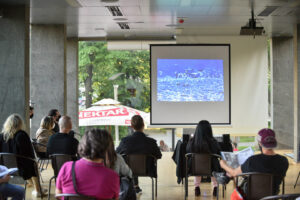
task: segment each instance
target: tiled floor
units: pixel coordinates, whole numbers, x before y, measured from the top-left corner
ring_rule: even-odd
[[[179,200],[184,199],[184,189],[183,185],[177,185],[176,166],[171,158],[172,156],[172,152],[163,152],[163,158],[158,161],[158,195],[157,200]],[[293,187],[297,176],[300,170],[300,164],[296,164],[289,158],[290,164],[289,169],[287,173],[285,180],[286,185],[285,187],[286,193],[300,193],[300,179],[295,190]],[[207,183],[201,184],[201,193],[202,193],[200,197],[195,197],[193,189],[193,177],[189,177],[189,200],[194,199],[215,199],[212,195],[211,185]],[[139,198],[141,200],[146,200],[151,199],[151,178],[140,178],[140,186],[143,191]],[[49,179],[53,174],[52,167],[49,165],[47,170],[42,172],[42,176],[44,181],[42,184],[44,188],[48,188]],[[233,184],[229,183],[227,187],[226,193],[224,199],[230,199],[230,195],[233,189]],[[31,196],[32,187],[27,189],[26,196],[26,200],[32,199],[36,199]],[[54,186],[52,183],[51,195],[51,199],[55,199],[54,196]],[[288,151],[279,151],[282,154]],[[219,199],[223,199],[222,197]]]

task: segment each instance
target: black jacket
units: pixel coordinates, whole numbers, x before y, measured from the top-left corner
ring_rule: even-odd
[[[78,140],[68,134],[60,133],[56,133],[50,137],[48,141],[47,148],[47,153],[48,155],[55,154],[62,154],[75,155],[77,154]]]
[[[175,150],[172,157],[173,160],[176,164],[176,169],[177,183],[180,184],[185,176],[185,162],[186,146],[187,144],[182,142],[181,140],[178,140]]]
[[[12,139],[10,139],[6,142],[3,137],[3,134],[0,134],[0,152],[11,153],[12,153],[30,158],[35,159],[33,147],[31,143],[31,141],[27,133],[23,131],[18,131],[14,136]],[[37,176],[36,171],[35,173],[34,165],[33,161],[25,159],[19,158],[18,160],[17,158],[17,163],[19,171],[19,174],[26,180],[32,177],[33,176]]]
[[[147,137],[143,132],[134,132],[133,134],[122,139],[116,151],[118,153],[122,155],[123,154],[128,154],[126,155],[133,154],[145,154],[152,155],[158,159],[160,159],[162,156],[161,152],[157,144],[155,139]],[[147,160],[147,170],[152,176],[156,177],[157,175],[153,168],[153,161],[149,160]]]

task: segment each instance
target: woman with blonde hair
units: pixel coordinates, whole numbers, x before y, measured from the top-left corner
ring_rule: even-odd
[[[54,134],[53,130],[52,130],[55,124],[53,118],[49,116],[46,116],[42,118],[40,126],[36,133],[36,137],[37,141],[40,145],[37,145],[36,149],[37,148],[39,156],[43,157],[47,157],[46,153],[48,140],[50,136]]]
[[[0,135],[0,152],[12,153],[33,159],[35,158],[34,151],[32,146],[31,141],[27,133],[25,132],[24,123],[20,115],[16,114],[11,114],[6,120],[3,126],[3,129]],[[31,194],[38,197],[44,195],[39,192],[41,191],[46,192],[40,189],[39,181],[34,166],[34,161],[26,159],[18,158],[17,162],[19,173],[23,178],[25,180],[31,180],[33,182],[35,189]]]

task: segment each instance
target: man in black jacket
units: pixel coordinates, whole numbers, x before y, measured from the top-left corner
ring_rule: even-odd
[[[135,131],[133,134],[122,139],[119,146],[116,151],[120,154],[127,154],[125,155],[134,154],[141,154],[152,155],[158,159],[160,159],[162,156],[161,152],[158,146],[155,139],[147,137],[143,132],[144,130],[144,123],[143,119],[140,115],[136,115],[132,117],[131,121],[131,125],[132,127]],[[153,174],[155,177],[157,172],[150,168],[153,166],[153,163],[147,161],[147,168],[150,174]],[[136,193],[140,193],[142,190],[139,188],[138,183],[138,178],[134,176],[134,180]]]
[[[72,125],[71,118],[67,116],[63,116],[59,121],[59,125],[60,131],[56,133],[50,137],[47,146],[47,151],[48,155],[55,154],[62,154],[75,155],[77,154],[78,140],[71,136],[69,134],[72,128]]]

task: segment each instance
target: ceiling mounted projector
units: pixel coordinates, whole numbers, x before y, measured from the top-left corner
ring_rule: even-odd
[[[252,16],[249,20],[249,21],[246,26],[242,26],[240,31],[240,35],[253,35],[255,39],[256,34],[257,35],[261,35],[265,33],[264,28],[265,27],[257,27],[256,24],[256,19],[254,19],[254,13],[252,8],[251,12],[251,16]]]

